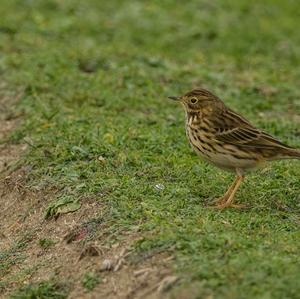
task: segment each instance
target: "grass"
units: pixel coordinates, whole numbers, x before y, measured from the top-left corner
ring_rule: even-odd
[[[220,96],[228,105],[242,113],[253,122],[291,145],[300,147],[299,115],[300,111],[299,90],[300,37],[297,30],[300,5],[297,1],[189,1],[184,4],[173,1],[107,1],[1,0],[0,47],[2,54],[0,61],[0,74],[11,89],[21,88],[24,92],[18,109],[24,116],[23,124],[11,136],[11,142],[25,142],[30,145],[22,163],[32,167],[26,185],[41,189],[55,186],[62,196],[76,201],[87,195],[96,195],[109,211],[111,224],[119,232],[130,230],[138,226],[144,239],[136,244],[136,250],[141,254],[162,249],[175,251],[177,272],[184,277],[183,289],[196,284],[199,294],[212,294],[217,298],[296,298],[300,291],[299,280],[299,211],[300,167],[297,161],[275,162],[270,168],[250,174],[238,194],[240,202],[251,204],[251,208],[244,211],[227,210],[221,212],[207,208],[206,202],[223,193],[233,176],[200,161],[188,146],[184,131],[182,109],[166,99],[167,95],[176,95],[190,90],[192,86],[204,85]]]
[[[63,285],[51,281],[47,281],[45,282],[41,282],[36,284],[28,285],[24,287],[17,291],[8,298],[13,299],[36,299],[43,298],[52,299],[50,298],[57,299],[62,299],[67,298],[68,293],[66,287]]]
[[[47,249],[53,246],[54,244],[55,246],[55,242],[53,240],[45,238],[41,238],[43,239],[39,239],[38,242],[38,243],[41,248],[46,250]]]
[[[27,250],[29,246],[32,242],[35,235],[35,231],[25,230],[21,235],[21,236],[14,241],[9,248],[4,250],[1,247],[0,254],[0,296],[9,287],[14,284],[20,284],[34,273],[37,271],[39,264],[33,263],[29,266],[24,266],[23,263],[28,257]],[[15,273],[11,273],[11,270],[16,266],[18,267],[18,271]],[[5,243],[3,242],[1,245]]]
[[[0,274],[1,274],[0,278],[1,278],[7,273],[8,273],[10,268],[14,265],[20,263],[27,258],[25,252],[26,248],[28,245],[32,240],[33,236],[33,232],[29,232],[27,231],[22,237],[14,242],[9,249],[0,251]],[[1,289],[1,284],[0,286],[0,291]]]
[[[92,272],[86,272],[83,277],[82,280],[82,285],[87,291],[91,291],[100,283],[100,279],[99,275],[96,274]]]

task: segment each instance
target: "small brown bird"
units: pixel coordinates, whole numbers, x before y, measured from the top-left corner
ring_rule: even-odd
[[[270,135],[261,130],[256,128],[247,120],[229,108],[216,96],[207,90],[200,88],[191,91],[182,96],[177,97],[173,96],[168,98],[178,101],[183,105],[186,113],[186,133],[192,147],[201,158],[223,169],[235,172],[237,176],[233,183],[222,197],[215,200],[216,207],[222,209],[228,207],[242,207],[233,203],[234,197],[244,177],[246,170],[254,168],[266,161],[285,159],[300,159],[300,151],[282,143]]]

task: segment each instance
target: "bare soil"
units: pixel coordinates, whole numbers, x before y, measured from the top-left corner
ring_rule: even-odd
[[[105,230],[106,223],[100,223],[96,228],[101,237],[88,242],[89,226],[85,224],[91,219],[99,218],[104,209],[95,198],[85,198],[81,208],[77,212],[63,215],[56,219],[46,220],[44,216],[46,207],[55,196],[57,190],[38,191],[29,189],[24,182],[24,177],[30,175],[30,170],[25,165],[12,172],[12,167],[26,150],[26,144],[12,144],[7,142],[0,144],[0,241],[0,252],[10,252],[19,245],[18,250],[10,258],[11,263],[0,276],[0,280],[4,286],[0,298],[7,298],[10,293],[26,284],[53,279],[68,283],[70,290],[69,298],[129,298],[169,298],[168,292],[171,287],[178,283],[177,277],[172,274],[171,265],[172,256],[165,253],[160,253],[136,262],[130,261],[132,244],[141,237],[138,233],[125,233],[120,242],[107,246],[103,245],[108,237],[105,233],[101,235],[101,229]],[[20,96],[4,92],[2,85],[0,96],[0,140],[5,140],[16,126],[20,124],[20,117],[14,112],[13,107]],[[97,273],[102,280],[90,293],[82,287],[82,278],[86,272]],[[47,248],[43,248],[39,242],[43,239],[51,240],[53,244]]]

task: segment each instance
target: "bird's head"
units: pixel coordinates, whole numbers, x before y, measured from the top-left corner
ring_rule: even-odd
[[[202,88],[198,88],[188,92],[182,96],[169,96],[168,98],[173,100],[178,101],[183,104],[184,107],[187,112],[199,112],[205,110],[210,110],[215,106],[216,102],[220,101],[216,96],[207,90]]]

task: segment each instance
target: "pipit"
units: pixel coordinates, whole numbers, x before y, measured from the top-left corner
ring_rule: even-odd
[[[180,102],[184,107],[186,114],[186,134],[192,147],[200,157],[220,168],[235,172],[237,176],[233,183],[222,197],[215,200],[215,207],[222,209],[228,207],[242,207],[233,203],[235,195],[240,185],[244,179],[246,171],[257,167],[264,162],[283,159],[300,159],[300,150],[296,149],[284,144],[269,134],[255,127],[246,119],[226,106],[219,98],[207,90],[200,88],[191,91],[179,97],[171,96],[170,99]]]

